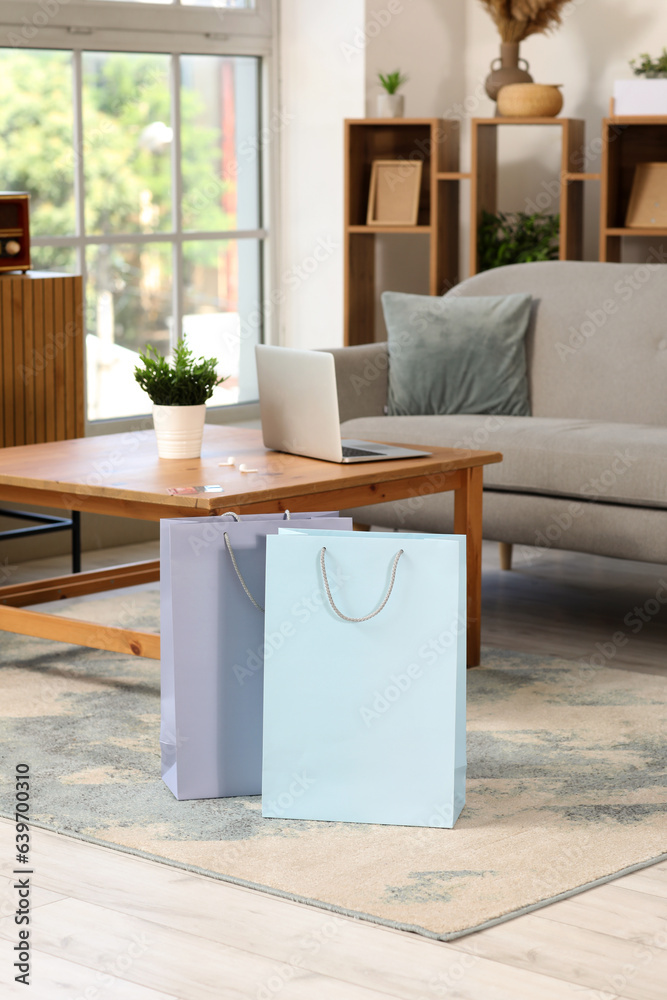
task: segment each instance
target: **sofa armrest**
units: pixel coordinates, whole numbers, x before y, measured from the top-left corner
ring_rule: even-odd
[[[329,350],[335,362],[340,422],[364,416],[384,416],[387,402],[388,382],[388,344],[384,342]]]

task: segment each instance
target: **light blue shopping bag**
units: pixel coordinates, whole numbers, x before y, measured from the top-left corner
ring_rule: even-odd
[[[265,666],[263,741],[262,813],[271,817],[452,828],[465,802],[465,734],[466,626],[465,536],[313,530],[282,530],[267,540],[266,593],[266,632],[287,631],[289,638]]]

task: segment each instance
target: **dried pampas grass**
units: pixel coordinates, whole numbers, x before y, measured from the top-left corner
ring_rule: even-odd
[[[531,34],[542,33],[555,29],[561,22],[561,10],[571,0],[480,0],[496,24],[503,42],[520,42]]]

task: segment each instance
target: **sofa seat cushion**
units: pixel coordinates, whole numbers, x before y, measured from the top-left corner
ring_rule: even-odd
[[[358,418],[342,424],[342,437],[383,441],[423,447],[432,446],[498,451],[504,455],[503,462],[484,467],[484,489],[539,494],[649,507],[667,508],[667,429],[650,425],[619,424],[596,421],[486,415],[447,415],[443,416],[395,416]]]

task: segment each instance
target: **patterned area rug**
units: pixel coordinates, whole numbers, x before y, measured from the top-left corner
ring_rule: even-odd
[[[201,871],[228,880],[441,939],[457,937],[662,858],[667,850],[667,757],[665,747],[667,680],[658,676],[586,667],[561,660],[485,649],[482,668],[469,671],[468,784],[466,806],[454,830],[412,828],[262,819],[259,797],[177,802],[160,779],[159,734],[159,666],[157,662],[1,633],[0,644],[0,730],[4,779],[16,761],[27,761],[31,767],[33,820],[40,825]],[[89,602],[59,604],[60,613],[102,622],[154,627],[159,617],[158,592],[150,589]]]

